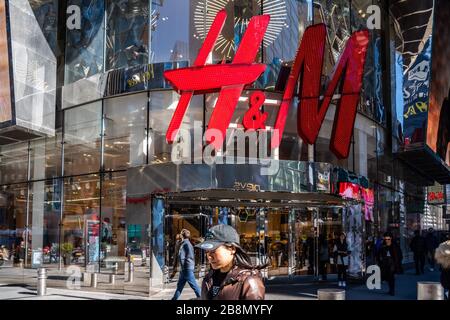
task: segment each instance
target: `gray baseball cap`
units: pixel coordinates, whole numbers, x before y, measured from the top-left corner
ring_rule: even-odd
[[[234,244],[238,247],[240,247],[240,237],[236,230],[232,227],[228,225],[223,224],[219,224],[209,229],[205,237],[205,241],[195,246],[204,250],[211,251],[215,250],[220,246],[226,244]]]

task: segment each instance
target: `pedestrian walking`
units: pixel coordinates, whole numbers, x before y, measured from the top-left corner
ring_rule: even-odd
[[[426,240],[427,258],[428,256],[429,269],[430,271],[434,271],[435,265],[435,251],[439,244],[438,240],[435,234],[434,235],[434,230],[433,228],[429,228],[425,240]]]
[[[382,233],[378,233],[378,235],[374,241],[374,254],[375,258],[378,257],[380,251],[383,244],[383,238]]]
[[[186,283],[187,282],[194,291],[198,299],[200,296],[200,289],[196,281],[194,274],[195,264],[195,260],[194,249],[190,241],[190,231],[184,228],[180,233],[182,241],[179,250],[178,257],[181,269],[179,279],[177,284],[177,288],[173,297],[172,300],[177,300],[181,294]]]
[[[449,293],[450,287],[450,240],[447,240],[439,245],[435,252],[435,256],[436,262],[440,265],[441,271],[440,281],[445,291],[445,298],[450,301]]]
[[[398,263],[397,268],[399,274],[403,274],[404,273],[403,266],[403,252],[401,248],[400,239],[398,238],[393,238],[393,243],[396,248],[398,254],[398,258],[397,263]]]
[[[383,245],[379,252],[378,258],[378,262],[381,270],[381,275],[382,281],[388,281],[389,289],[388,293],[393,296],[395,295],[395,274],[398,273],[399,261],[399,254],[397,246],[393,242],[393,237],[391,233],[387,232],[384,234],[384,238]]]
[[[178,266],[179,258],[178,260],[179,255],[179,251],[182,241],[181,236],[182,235],[178,233],[176,236],[176,240],[174,248],[173,263],[173,267],[172,272],[169,277],[170,280],[172,280],[175,276],[178,270]]]
[[[348,245],[346,235],[343,231],[333,248],[333,252],[335,256],[334,260],[336,261],[337,267],[339,287],[346,287],[347,275],[347,268],[349,264],[349,254],[351,253],[348,249]]]
[[[204,241],[196,246],[206,251],[208,260],[210,264],[211,269],[204,279],[202,285],[201,300],[263,300],[265,297],[265,288],[260,270],[267,267],[269,265],[253,265],[249,256],[240,246],[240,239],[238,234],[234,228],[228,225],[221,224],[211,228],[207,234]]]
[[[329,252],[328,241],[326,240],[324,235],[320,235],[319,238],[319,273],[321,276],[321,280],[326,282],[327,278],[327,269],[329,261]]]
[[[420,231],[419,230],[415,230],[413,239],[412,239],[410,244],[410,248],[413,253],[414,261],[415,263],[416,275],[424,274],[425,257],[426,253],[426,245],[425,238],[420,235]]]

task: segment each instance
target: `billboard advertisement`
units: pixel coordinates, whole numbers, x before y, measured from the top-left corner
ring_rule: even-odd
[[[0,127],[5,123],[13,120],[10,88],[11,84],[10,77],[9,51],[9,47],[7,27],[7,6],[6,1],[1,1],[0,4],[0,84]]]
[[[449,165],[450,164],[449,153],[450,131],[450,63],[449,59],[450,55],[450,30],[449,26],[450,12],[450,2],[445,0],[440,0],[435,2],[434,17],[433,44],[431,71],[430,103],[429,108],[426,141],[427,145],[443,160]]]

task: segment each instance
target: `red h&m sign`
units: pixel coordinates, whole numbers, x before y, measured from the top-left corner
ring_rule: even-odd
[[[320,94],[322,69],[326,40],[326,28],[324,24],[316,24],[306,29],[287,82],[274,127],[275,134],[272,138],[271,147],[275,148],[280,145],[289,108],[293,100],[297,85],[300,80],[297,129],[300,136],[307,144],[314,144],[334,93],[340,82],[341,96],[337,104],[330,145],[330,149],[339,159],[348,157],[362,81],[363,71],[369,39],[369,31],[359,31],[352,34],[335,68],[322,100]],[[253,16],[231,64],[206,65],[207,57],[211,52],[226,20],[226,13],[223,9],[216,17],[192,67],[166,71],[164,76],[181,95],[180,99],[166,134],[166,139],[170,144],[174,141],[190,101],[193,95],[214,92],[220,92],[217,102],[210,119],[208,130],[215,129],[223,134],[206,137],[208,143],[212,143],[216,149],[220,149],[227,129],[244,87],[252,84],[267,67],[254,61],[270,20],[270,15]],[[251,108],[244,117],[244,127],[248,130],[264,129],[267,114],[259,111],[265,98],[261,91],[254,93],[250,99]]]

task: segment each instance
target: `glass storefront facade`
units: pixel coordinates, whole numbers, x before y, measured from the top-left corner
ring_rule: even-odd
[[[136,277],[144,279],[142,287],[121,284],[121,292],[150,293],[161,284],[147,279],[158,278],[156,265],[167,275],[173,262],[175,234],[185,227],[192,229],[194,240],[203,236],[208,226],[223,222],[235,226],[241,235],[241,244],[256,261],[268,256],[271,262],[267,277],[314,273],[318,233],[331,243],[342,230],[356,230],[349,240],[354,249],[354,273],[363,272],[371,253],[364,252],[365,242],[386,231],[392,231],[399,240],[406,262],[410,262],[409,241],[416,229],[431,226],[442,230],[449,229],[442,214],[442,205],[428,204],[422,174],[395,156],[408,137],[398,128],[405,120],[402,97],[404,57],[398,50],[395,19],[386,15],[381,21],[381,29],[371,29],[360,100],[348,159],[338,159],[329,149],[336,103],[332,101],[314,146],[308,146],[297,134],[297,97],[290,108],[282,141],[278,151],[278,160],[305,163],[325,163],[342,171],[336,183],[348,183],[373,192],[373,201],[361,197],[339,207],[323,206],[288,208],[212,205],[172,205],[157,203],[149,195],[153,190],[130,191],[129,169],[170,163],[174,147],[166,142],[165,133],[180,97],[162,77],[165,70],[191,66],[218,10],[225,8],[228,18],[210,58],[212,63],[231,62],[250,18],[255,15],[271,14],[271,22],[255,61],[266,64],[267,68],[254,84],[244,90],[232,118],[230,128],[243,131],[242,120],[248,108],[249,97],[256,90],[263,90],[270,101],[264,107],[269,114],[268,127],[273,126],[286,81],[301,38],[308,26],[323,22],[327,27],[327,46],[322,74],[323,82],[327,81],[350,35],[366,26],[369,16],[365,11],[369,5],[378,5],[384,13],[397,8],[384,7],[384,1],[360,0],[313,1],[305,0],[191,0],[139,1],[69,0],[37,4],[32,0],[35,17],[49,45],[63,63],[57,66],[59,88],[57,93],[55,132],[44,137],[0,145],[0,242],[14,254],[10,263],[19,268],[35,268],[42,266],[56,269],[71,265],[107,273],[116,262],[121,273],[130,259],[137,261]],[[194,96],[180,126],[193,138],[197,129],[203,133],[207,128],[218,93]],[[65,28],[65,21],[58,21],[56,11],[79,6],[81,28]],[[292,182],[320,194],[320,178],[310,184],[304,180]],[[186,157],[195,158],[202,145],[193,143]],[[199,275],[206,260],[198,252]],[[340,193],[338,184],[328,192],[335,195]],[[161,233],[161,240],[154,233]]]

